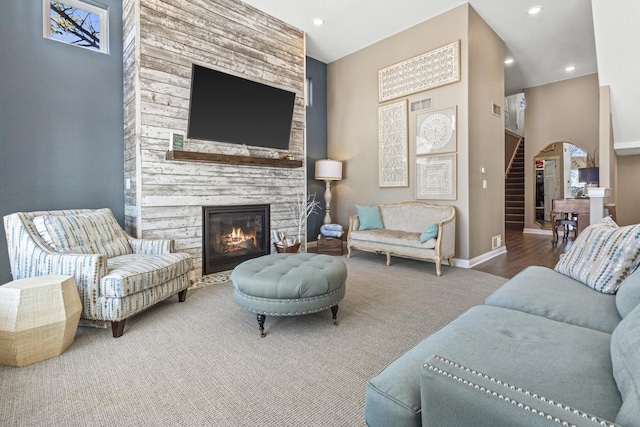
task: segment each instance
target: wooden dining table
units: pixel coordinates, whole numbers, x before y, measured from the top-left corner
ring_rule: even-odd
[[[554,199],[552,202],[552,209],[550,213],[550,218],[552,226],[553,238],[553,243],[557,242],[558,237],[556,225],[556,216],[559,214],[566,214],[577,217],[577,226],[576,237],[590,224],[590,202],[589,198],[575,198],[573,199]]]

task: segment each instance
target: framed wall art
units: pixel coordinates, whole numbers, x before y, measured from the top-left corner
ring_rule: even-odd
[[[378,70],[379,84],[379,103],[400,97],[460,81],[460,41],[458,40],[449,44],[382,69]]]
[[[393,103],[378,107],[379,168],[378,172],[379,182],[379,187],[406,187],[409,185],[408,174],[408,143],[407,120],[407,100]]]
[[[457,174],[456,163],[457,159],[455,153],[431,156],[416,157],[416,199],[445,200],[457,200]]]
[[[457,130],[456,107],[453,107],[444,109],[416,114],[416,139],[415,143],[416,155],[421,155],[452,152],[456,151]]]

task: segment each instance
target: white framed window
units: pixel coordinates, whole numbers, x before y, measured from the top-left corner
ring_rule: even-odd
[[[108,7],[92,1],[68,0],[59,1],[49,0],[43,0],[43,36],[49,39],[108,54]]]

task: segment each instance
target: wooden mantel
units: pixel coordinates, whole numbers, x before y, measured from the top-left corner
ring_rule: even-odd
[[[198,162],[208,162],[232,164],[239,164],[270,167],[291,168],[303,167],[303,161],[297,160],[274,158],[253,157],[234,155],[185,151],[167,151],[166,156],[166,160],[174,160]]]

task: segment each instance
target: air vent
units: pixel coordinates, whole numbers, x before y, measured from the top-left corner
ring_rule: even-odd
[[[412,112],[431,109],[432,107],[432,98],[425,98],[425,99],[413,102],[410,105],[410,111]]]
[[[497,116],[500,117],[503,115],[501,113],[502,109],[498,104],[492,103],[492,113]]]

